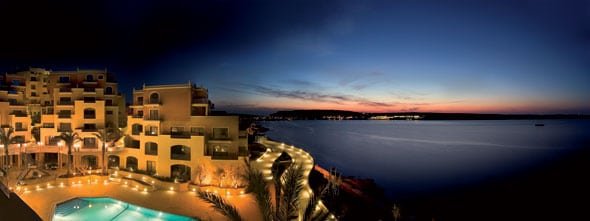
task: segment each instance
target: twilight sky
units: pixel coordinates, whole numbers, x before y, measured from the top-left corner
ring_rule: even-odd
[[[512,113],[590,113],[590,1],[499,0],[493,1],[395,1],[174,1],[126,1],[108,0],[91,3],[84,1],[45,1],[41,3],[0,3],[0,69],[2,73],[30,66],[61,70],[80,68],[106,68],[116,74],[121,86],[130,94],[132,87],[140,88],[142,84],[169,84],[193,82],[207,87],[217,110],[247,113],[271,113],[277,110],[302,109],[339,109],[366,112],[428,111],[441,112]]]

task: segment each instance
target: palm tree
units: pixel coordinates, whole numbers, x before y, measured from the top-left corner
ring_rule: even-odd
[[[108,142],[113,142],[118,140],[123,136],[122,132],[118,129],[114,128],[104,128],[106,129],[97,130],[99,131],[92,134],[97,137],[97,139],[101,140],[102,142],[102,173],[105,174],[107,173],[105,163],[105,158],[107,145],[105,144]]]
[[[248,170],[245,176],[248,182],[248,185],[245,192],[254,194],[257,203],[263,217],[263,221],[284,220],[290,220],[298,217],[300,197],[303,190],[304,185],[301,181],[304,177],[304,171],[301,165],[291,165],[281,177],[273,177],[273,179],[279,179],[279,187],[275,187],[276,191],[280,191],[279,195],[279,199],[274,207],[272,204],[272,199],[269,188],[264,179],[263,174],[259,171],[251,168],[248,162],[246,162]],[[212,197],[216,195],[199,191],[199,197],[207,202],[212,204],[215,209],[231,220],[242,220],[237,218],[229,208],[234,207],[226,202]],[[219,209],[221,208],[228,208],[226,209]],[[278,173],[272,173],[276,175]]]
[[[8,148],[9,144],[13,143],[14,142],[16,138],[11,136],[14,131],[14,128],[11,127],[10,126],[6,132],[5,128],[0,128],[0,140],[1,144],[4,146],[5,155],[4,164],[4,168],[8,169],[9,161],[9,153]]]
[[[235,221],[239,221],[243,220],[240,215],[237,211],[236,207],[233,206],[228,203],[220,197],[212,193],[199,191],[198,194],[200,198],[211,204],[213,204],[213,208],[220,213],[225,216],[230,220]]]
[[[102,142],[102,149],[101,147],[102,155],[102,174],[105,175],[106,173],[105,163],[105,159],[106,149],[107,145],[106,145],[108,134],[106,131],[106,129],[101,129],[94,133],[92,134],[97,137],[97,139],[101,140]]]
[[[59,137],[62,141],[63,140],[68,148],[67,168],[67,171],[66,176],[69,177],[71,176],[70,165],[70,159],[72,155],[72,147],[75,142],[83,140],[79,137],[79,136],[77,132],[67,131],[66,132],[62,132]]]

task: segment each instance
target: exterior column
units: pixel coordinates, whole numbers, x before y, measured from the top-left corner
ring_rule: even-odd
[[[22,160],[23,162],[22,155],[23,155],[19,147],[19,151],[17,155],[18,160],[18,164],[17,165],[19,169],[22,169],[22,164],[23,164]]]

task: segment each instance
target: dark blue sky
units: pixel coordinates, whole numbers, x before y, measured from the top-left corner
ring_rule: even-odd
[[[427,1],[413,0],[409,1],[129,1],[98,1],[94,3],[71,1],[0,3],[0,71],[10,72],[23,67],[43,67],[58,70],[81,68],[107,68],[116,74],[122,86],[130,93],[132,87],[139,88],[142,83],[159,84],[195,82],[208,88],[217,108],[223,110],[256,113],[268,113],[276,110],[324,108],[374,112],[405,111],[532,113],[590,113],[590,1]]]

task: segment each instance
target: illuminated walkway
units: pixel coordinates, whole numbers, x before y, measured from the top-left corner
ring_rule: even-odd
[[[44,220],[52,220],[54,206],[58,203],[77,197],[109,197],[147,208],[182,215],[200,218],[204,220],[223,220],[227,219],[211,208],[209,204],[199,199],[193,191],[172,191],[161,189],[150,192],[139,191],[131,186],[120,183],[102,180],[104,181],[92,182],[61,186],[49,180],[50,186],[46,182],[38,186],[30,186],[26,189],[13,190]],[[251,162],[252,166],[262,172],[268,181],[272,183],[272,175],[271,168],[273,163],[283,151],[290,155],[296,164],[301,164],[304,170],[304,179],[300,181],[305,184],[305,189],[302,193],[300,205],[302,215],[308,202],[311,191],[308,180],[309,175],[314,166],[314,162],[309,153],[293,146],[269,140],[263,137],[259,139],[259,143],[267,147],[267,151],[257,160]],[[245,220],[260,220],[261,216],[254,198],[250,193],[242,195],[233,195],[224,197],[232,204],[236,206],[239,212]],[[15,188],[16,177],[20,172],[14,169],[10,172],[11,177],[9,186]],[[66,173],[64,169],[50,172],[54,175]],[[320,200],[318,209],[327,210]]]
[[[283,151],[290,155],[294,162],[292,165],[296,165],[301,164],[304,170],[304,178],[302,181],[305,185],[304,191],[302,193],[300,204],[300,217],[304,212],[308,203],[310,195],[308,194],[313,192],[308,181],[310,172],[314,167],[314,163],[313,159],[309,153],[303,150],[290,145],[270,140],[265,137],[259,137],[258,143],[262,144],[268,149],[259,159],[250,162],[252,166],[262,172],[266,180],[271,181],[273,178],[271,169],[274,162],[281,154]],[[327,209],[320,201],[318,205],[320,209],[327,211]]]

